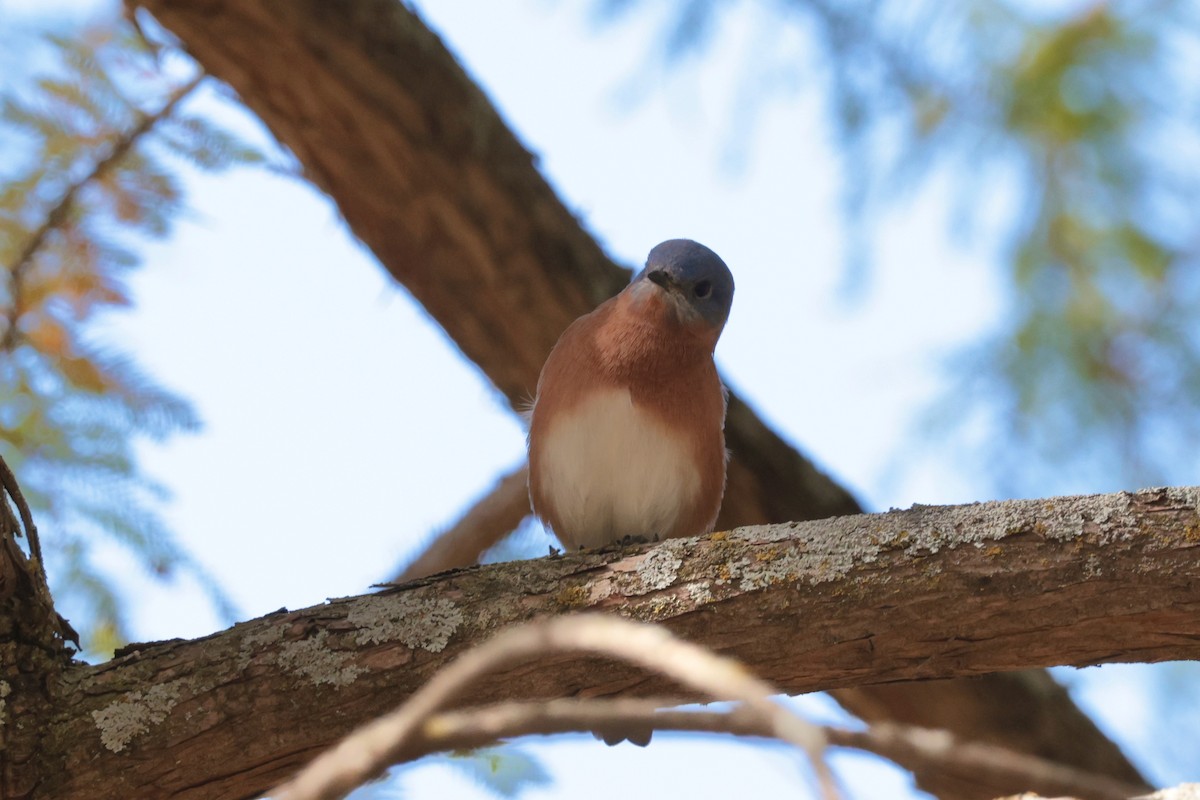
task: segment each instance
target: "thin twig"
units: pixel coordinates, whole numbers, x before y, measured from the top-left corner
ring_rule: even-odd
[[[69,186],[38,227],[30,236],[9,269],[10,305],[7,315],[8,324],[0,343],[0,349],[9,351],[16,345],[17,326],[21,313],[23,279],[33,264],[33,259],[51,233],[61,228],[67,221],[79,194],[86,186],[102,178],[124,158],[144,135],[163,119],[171,114],[177,105],[193,91],[207,75],[200,71],[196,76],[173,91],[162,106],[154,113],[139,113],[135,125],[112,140],[108,153],[94,164],[88,174]]]
[[[404,750],[396,753],[395,763],[409,762],[433,752],[481,747],[518,736],[579,733],[617,723],[678,732],[717,733],[768,739],[774,736],[769,720],[742,705],[727,711],[681,711],[669,707],[683,702],[677,698],[619,699],[570,699],[535,703],[502,703],[433,715],[415,731]],[[1039,794],[1079,796],[1093,800],[1125,800],[1145,790],[1140,786],[992,745],[957,740],[947,732],[885,722],[861,731],[830,727],[822,728],[829,745],[866,751],[901,764],[923,763],[977,777],[999,786],[1023,786]]]
[[[774,692],[768,684],[750,675],[740,664],[674,637],[665,628],[633,622],[609,615],[578,615],[528,623],[502,632],[488,642],[468,652],[442,670],[398,709],[367,724],[313,761],[291,780],[268,794],[278,800],[335,800],[386,768],[410,747],[422,724],[440,708],[462,693],[463,689],[485,673],[557,651],[579,651],[619,658],[668,676],[684,686],[712,697],[741,701],[749,711],[759,716],[773,737],[797,745],[811,758],[824,798],[838,797],[834,779],[822,757],[825,741],[822,730],[790,712],[770,699]]]
[[[683,702],[674,698],[644,699],[558,699],[545,702],[510,702],[433,715],[421,726],[398,761],[410,761],[433,752],[481,747],[505,738],[587,731],[613,724],[636,725],[656,730],[720,733],[745,737],[773,737],[772,728],[762,716],[741,705],[726,712],[684,711],[673,708]],[[987,779],[990,785],[1026,786],[1030,791],[1051,795],[1063,794],[1102,800],[1124,800],[1144,791],[1144,787],[993,745],[958,740],[947,732],[885,722],[860,731],[825,726],[824,733],[830,746],[863,750],[905,765],[923,763]]]
[[[25,536],[28,542],[31,557],[34,561],[44,586],[46,578],[39,537],[30,508],[20,488],[15,475],[4,459],[0,456],[0,484],[7,495],[11,498],[17,509]]]
[[[1100,800],[1124,800],[1145,791],[1143,786],[985,743],[958,741],[950,732],[890,723],[880,723],[862,731],[830,729],[827,733],[831,745],[868,751],[909,767],[923,763],[947,771],[1000,785],[1024,786],[1029,790],[1051,795],[1068,795]]]
[[[414,729],[402,745],[389,752],[390,763],[405,763],[437,751],[470,749],[521,736],[582,732],[615,725],[636,726],[657,730],[719,733],[745,737],[777,738],[774,722],[756,709],[739,705],[726,712],[684,711],[672,708],[684,702],[677,698],[621,699],[559,699],[542,702],[509,702],[458,711],[435,713]],[[832,727],[821,728],[829,745],[866,751],[902,764],[924,763],[963,774],[970,774],[997,785],[1019,785],[1046,795],[1068,795],[1103,800],[1125,800],[1143,791],[1143,787],[989,744],[958,741],[949,732],[885,723],[858,731]]]

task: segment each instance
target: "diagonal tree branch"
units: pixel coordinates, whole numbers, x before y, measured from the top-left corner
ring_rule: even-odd
[[[442,532],[413,559],[394,580],[398,583],[425,577],[446,570],[467,567],[476,563],[484,552],[517,528],[531,512],[528,494],[528,465],[523,465],[500,478],[496,486],[486,495],[470,507],[453,526]]]
[[[72,664],[57,685],[50,718],[16,718],[8,730],[42,729],[44,745],[35,754],[43,797],[250,798],[277,783],[359,723],[405,701],[444,667],[506,625],[591,609],[664,624],[681,638],[738,659],[764,680],[789,693],[915,680],[954,678],[1051,665],[1200,658],[1200,487],[1110,495],[939,507],[750,528],[650,546],[583,553],[476,568],[299,611],[282,611],[202,639],[130,647],[107,665]],[[569,656],[547,656],[532,664],[508,667],[479,680],[458,702],[480,704],[564,697],[653,697],[672,690],[665,680],[626,666]],[[1144,781],[1100,771],[1132,785]]]
[[[47,584],[45,570],[39,536],[29,505],[20,488],[15,475],[4,459],[0,456],[0,502],[3,506],[1,513],[6,518],[4,527],[12,530],[0,530],[0,536],[25,536],[38,578],[43,585]],[[20,519],[20,527],[16,525],[17,520],[12,517],[12,510],[8,503],[10,497]]]

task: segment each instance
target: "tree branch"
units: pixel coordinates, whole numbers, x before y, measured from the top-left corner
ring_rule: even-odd
[[[11,527],[11,535],[16,538],[23,532],[29,546],[31,558],[35,563],[37,577],[43,585],[47,583],[39,536],[30,508],[20,488],[15,475],[4,459],[0,457],[0,497],[0,503],[4,503],[2,513],[5,518],[5,528]],[[15,525],[16,520],[11,518],[12,512],[8,504],[8,497],[12,500],[20,520],[20,526]],[[7,537],[10,531],[2,530],[0,534]],[[0,595],[4,588],[0,585]]]
[[[930,508],[745,529],[705,537],[475,568],[294,612],[283,611],[197,641],[160,643],[131,648],[106,665],[72,665],[56,696],[57,712],[44,722],[46,746],[38,753],[46,797],[135,796],[141,798],[255,797],[381,708],[403,703],[445,666],[502,627],[535,618],[593,609],[667,625],[677,636],[741,660],[756,674],[788,693],[912,680],[955,678],[1029,667],[1200,658],[1200,488]],[[475,704],[566,697],[647,697],[669,690],[665,680],[622,665],[560,655],[488,674],[465,699]],[[311,725],[313,707],[322,708],[321,725]]]

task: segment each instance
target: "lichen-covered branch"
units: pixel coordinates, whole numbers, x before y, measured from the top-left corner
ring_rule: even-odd
[[[402,702],[448,663],[507,624],[592,609],[665,624],[677,635],[743,661],[754,673],[789,693],[908,680],[962,677],[1036,666],[1200,658],[1200,488],[938,507],[744,529],[652,545],[473,568],[307,609],[278,612],[201,640],[135,646],[103,666],[74,665],[60,686],[42,757],[42,797],[251,797],[281,780],[358,723]],[[473,704],[570,696],[637,697],[667,692],[666,681],[625,666],[559,655],[484,677],[464,700]]]

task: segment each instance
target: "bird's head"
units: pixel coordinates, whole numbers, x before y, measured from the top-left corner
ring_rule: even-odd
[[[636,295],[651,296],[659,294],[685,324],[703,324],[719,333],[728,319],[734,292],[734,281],[730,270],[717,254],[702,244],[686,239],[672,239],[661,243],[652,249],[643,270],[636,275],[630,287]]]

